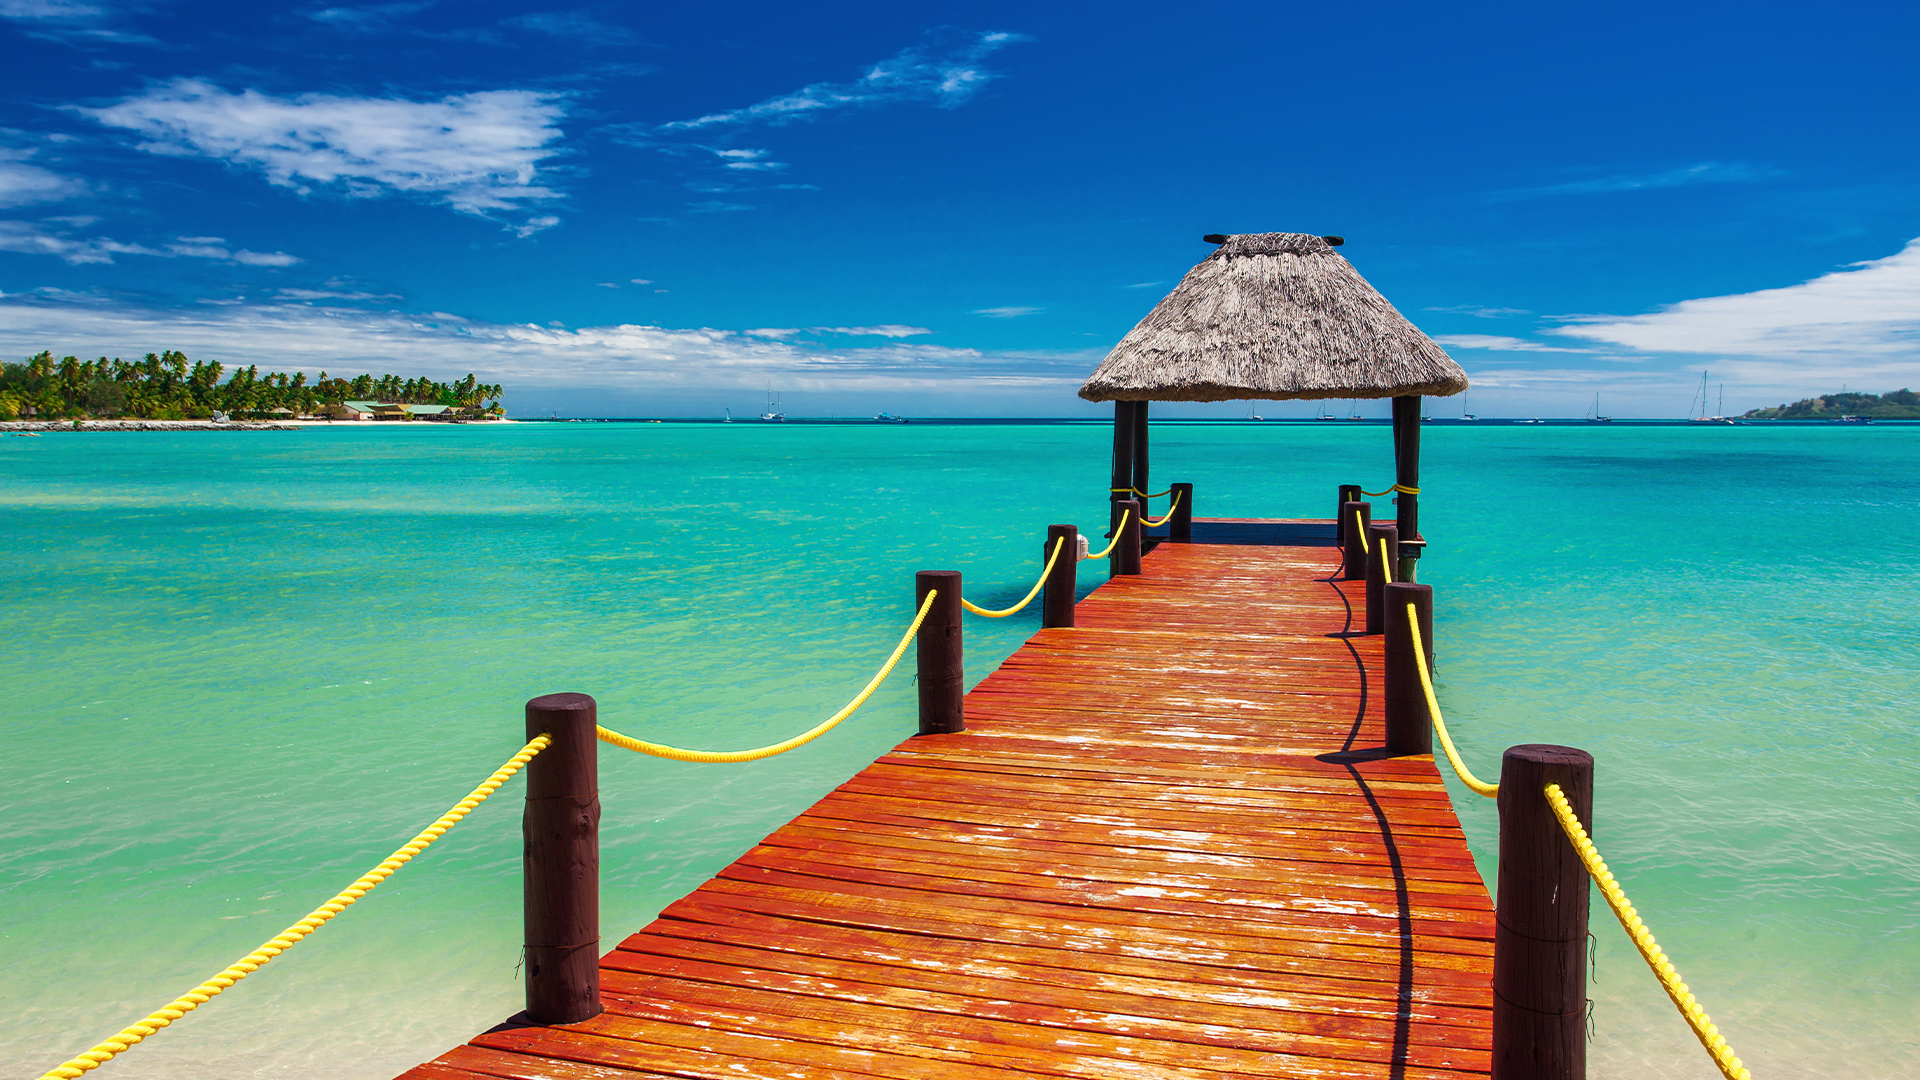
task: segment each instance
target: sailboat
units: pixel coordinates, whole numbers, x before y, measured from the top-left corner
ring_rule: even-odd
[[[1478,421],[1477,415],[1466,411],[1467,405],[1467,392],[1463,390],[1461,394],[1461,410],[1460,420],[1464,422]]]
[[[1721,424],[1730,425],[1734,422],[1725,416],[1718,414],[1710,416],[1706,415],[1708,397],[1709,373],[1703,369],[1702,383],[1696,395],[1698,406],[1698,412],[1689,422],[1695,424]],[[1721,408],[1724,408],[1724,384],[1721,384]]]
[[[780,405],[778,397],[769,387],[766,411],[761,414],[759,419],[768,422],[784,422],[785,417]]]
[[[730,407],[725,408],[725,416],[722,423],[731,423],[732,421],[730,411]]]
[[[1599,396],[1597,392],[1596,393],[1593,406],[1586,418],[1587,422],[1594,423],[1611,423],[1612,417],[1600,414],[1599,409]]]
[[[1323,398],[1319,406],[1319,411],[1315,418],[1318,420],[1334,420],[1338,419],[1327,407]]]
[[[1246,419],[1250,421],[1263,421],[1265,418],[1257,413],[1251,401],[1250,400]]]

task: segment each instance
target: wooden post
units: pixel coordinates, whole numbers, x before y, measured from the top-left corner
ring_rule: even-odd
[[[1371,520],[1371,504],[1361,501],[1343,503],[1339,518],[1343,523],[1343,538],[1344,554],[1343,577],[1348,580],[1364,579],[1366,575],[1366,554],[1362,541],[1366,535],[1365,531]],[[1359,529],[1355,530],[1356,514],[1358,519]]]
[[[1114,503],[1133,498],[1131,491],[1134,470],[1133,457],[1135,446],[1134,425],[1136,414],[1133,401],[1115,401],[1113,451],[1109,500]]]
[[[1395,434],[1396,484],[1408,488],[1419,488],[1420,435],[1422,399],[1418,394],[1393,398],[1393,417]],[[1396,521],[1400,537],[1409,542],[1402,548],[1400,564],[1396,569],[1396,580],[1413,581],[1415,565],[1423,550],[1418,527],[1418,494],[1398,492]]]
[[[561,1024],[585,1020],[602,1013],[599,991],[598,825],[601,813],[597,790],[597,705],[592,697],[574,692],[540,696],[525,703],[526,738],[549,735],[552,743],[527,764],[523,825],[523,899],[526,1014],[534,1024]]]
[[[1348,502],[1358,502],[1364,500],[1364,493],[1359,484],[1340,484],[1338,490],[1338,495],[1335,519],[1336,533],[1336,546],[1345,547],[1347,543],[1346,531],[1350,514],[1343,509]]]
[[[1561,828],[1542,790],[1547,782],[1559,784],[1577,816],[1592,835],[1593,758],[1582,750],[1554,745],[1520,745],[1505,751],[1499,785],[1499,863],[1497,879],[1492,1031],[1492,1080],[1583,1080],[1585,1073],[1586,962],[1590,889],[1585,867]]]
[[[1149,446],[1148,401],[1142,400],[1133,403],[1135,408],[1133,431],[1134,449],[1133,454],[1132,485],[1139,493],[1135,496],[1141,500],[1143,513],[1146,509],[1147,495],[1151,490],[1149,476]]]
[[[919,571],[916,576],[915,608],[924,602],[930,589],[939,592],[917,635],[919,735],[964,731],[964,669],[961,596],[962,583],[959,571]]]
[[[1078,540],[1077,526],[1069,524],[1056,524],[1049,527],[1041,555],[1043,568],[1054,550],[1055,544],[1063,541],[1058,558],[1044,582],[1042,597],[1042,628],[1073,627],[1075,623],[1075,596],[1077,584]]]
[[[1172,511],[1172,517],[1169,523],[1169,538],[1173,540],[1186,541],[1190,540],[1192,535],[1193,487],[1192,483],[1174,483],[1171,487],[1177,502]]]
[[[1429,673],[1433,663],[1432,596],[1431,586],[1397,582],[1386,585],[1383,594],[1383,615],[1385,622],[1383,692],[1385,707],[1386,749],[1392,756],[1432,754],[1432,723],[1417,665],[1411,630],[1406,619],[1406,607],[1411,602],[1415,608]]]
[[[1144,504],[1143,500],[1134,499],[1114,504],[1116,523],[1120,514],[1126,514],[1126,523],[1120,527],[1119,542],[1109,557],[1110,567],[1110,578],[1125,575],[1139,575],[1141,571],[1142,550],[1141,537],[1141,515]]]
[[[1397,527],[1393,525],[1369,524],[1366,529],[1368,544],[1366,568],[1365,632],[1369,634],[1382,633],[1385,625],[1383,603],[1388,571],[1397,566],[1398,547]]]

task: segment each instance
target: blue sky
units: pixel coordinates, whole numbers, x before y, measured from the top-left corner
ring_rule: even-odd
[[[1920,157],[1912,47],[1920,22],[1910,5],[1211,5],[1193,12],[1161,4],[537,5],[416,0],[357,6],[0,0],[0,354],[136,355],[152,350],[286,370],[465,375],[506,383],[520,413],[679,415],[756,411],[771,384],[795,415],[1095,415],[1072,391],[1111,346],[1207,251],[1205,232],[1342,233],[1346,258],[1468,369],[1481,415],[1580,415],[1597,392],[1614,415],[1682,415],[1704,368],[1725,385],[1729,412],[1847,386],[1881,391],[1920,384]],[[1298,403],[1265,407],[1268,416],[1313,413]]]

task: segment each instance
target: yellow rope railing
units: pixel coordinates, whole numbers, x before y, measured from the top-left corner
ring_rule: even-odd
[[[1353,516],[1355,525],[1354,535],[1358,538],[1363,553],[1370,553],[1370,547],[1365,534],[1365,528],[1360,514],[1356,511]]]
[[[1401,493],[1415,495],[1421,493],[1419,488],[1396,483],[1387,489],[1377,492],[1368,492],[1361,488],[1361,493],[1370,497],[1378,497],[1394,493]]]
[[[1499,784],[1489,784],[1478,779],[1463,763],[1451,739],[1440,710],[1430,673],[1427,668],[1425,648],[1415,605],[1409,602],[1406,607],[1416,665],[1435,731],[1439,737],[1446,756],[1457,776],[1474,792],[1489,798],[1497,797]]]
[[[1726,1080],[1751,1080],[1751,1075],[1728,1045],[1637,913],[1575,815],[1567,798],[1558,784],[1548,783],[1544,788],[1544,793],[1559,823],[1616,916],[1642,956],[1703,1046],[1709,1053]]]
[[[1110,494],[1129,493],[1148,499],[1164,497],[1174,491],[1172,487],[1160,493],[1150,494],[1141,491],[1137,488],[1131,487],[1121,487],[1119,488],[1110,488]]]
[[[1157,527],[1167,524],[1175,514],[1180,502],[1180,494],[1175,494],[1167,512],[1162,518],[1155,520],[1145,517],[1143,512],[1142,527]]]
[[[1052,571],[1061,553],[1066,537],[1061,535],[1057,540],[1038,580],[1028,594],[1020,601],[1011,607],[995,610],[981,608],[962,598],[961,603],[966,610],[980,616],[990,618],[1002,618],[1010,616],[1020,611],[1039,595]]]
[[[1109,545],[1097,554],[1090,554],[1085,557],[1089,560],[1098,560],[1106,558],[1117,546],[1123,531],[1133,511],[1129,509],[1124,511],[1119,521],[1112,531],[1112,539]]]
[[[890,674],[919,630],[938,595],[938,589],[930,589],[913,621],[884,665],[855,698],[831,717],[805,732],[781,742],[749,750],[731,751],[707,751],[683,749],[633,738],[597,725],[597,735],[604,742],[646,755],[680,761],[707,763],[731,763],[757,760],[777,755],[805,744],[823,735],[860,708]]]
[[[441,837],[551,743],[550,737],[544,734],[533,739],[473,791],[405,845],[314,911],[236,962],[173,1001],[70,1060],[43,1074],[40,1080],[74,1080],[119,1055],[225,991],[309,935],[350,906]]]

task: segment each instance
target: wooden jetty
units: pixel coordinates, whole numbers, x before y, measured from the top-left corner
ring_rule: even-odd
[[[1193,542],[1157,544],[1135,576],[1116,576],[1077,605],[1075,628],[1043,629],[965,697],[965,732],[914,737],[866,768],[599,960],[602,1014],[552,1027],[510,1021],[405,1074],[403,1080],[608,1080],[630,1076],[789,1078],[998,1078],[1459,1077],[1490,1072],[1494,912],[1430,755],[1388,757],[1383,749],[1382,637],[1361,635],[1363,581],[1343,579],[1330,521],[1194,520]]]

